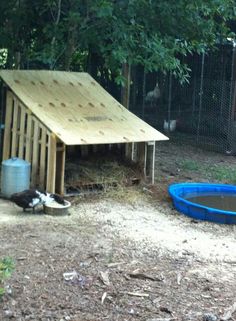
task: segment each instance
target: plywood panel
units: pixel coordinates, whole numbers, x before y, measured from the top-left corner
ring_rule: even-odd
[[[90,76],[86,73],[82,73],[51,71],[42,71],[2,70],[0,75],[7,84],[32,112],[39,119],[62,141],[67,145],[109,144],[166,140],[165,136],[141,120],[130,112],[110,95]]]
[[[13,96],[11,92],[9,91],[7,91],[6,101],[6,105],[5,124],[4,134],[3,147],[3,160],[5,160],[9,158],[10,157],[10,153],[11,135],[11,126],[13,107]]]

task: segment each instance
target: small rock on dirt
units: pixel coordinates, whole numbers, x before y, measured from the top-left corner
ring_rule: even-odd
[[[11,319],[9,318],[14,318],[14,314],[13,311],[9,310],[6,310],[4,311],[5,317]]]
[[[203,316],[203,321],[217,321],[218,319],[218,318],[215,314],[211,313],[205,313]]]

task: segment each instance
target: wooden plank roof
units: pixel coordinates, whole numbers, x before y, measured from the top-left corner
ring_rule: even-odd
[[[99,85],[89,74],[85,73],[54,71],[24,70],[0,70],[0,76],[25,106],[31,110],[33,114],[67,145],[106,144],[132,142],[157,141],[169,139],[159,132],[130,112],[124,107]]]

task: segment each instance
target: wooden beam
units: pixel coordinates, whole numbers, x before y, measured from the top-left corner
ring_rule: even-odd
[[[155,142],[153,141],[147,143],[147,174],[150,180],[151,184],[154,184],[155,182]]]
[[[38,158],[39,152],[39,124],[37,120],[35,119],[33,119],[34,124],[33,135],[33,145],[32,162],[31,177],[31,181],[32,187],[36,187],[36,186],[38,182],[38,166],[39,162]]]
[[[25,156],[25,160],[31,163],[32,157],[32,125],[33,121],[32,118],[31,113],[28,113],[27,121],[26,138],[26,145]]]
[[[11,153],[11,157],[13,157],[17,156],[17,152],[18,138],[18,132],[17,134],[18,128],[17,129],[18,119],[18,110],[19,112],[18,103],[19,105],[18,99],[14,98],[13,113],[13,117],[12,132],[12,136]]]
[[[3,147],[3,160],[5,160],[9,158],[10,157],[10,153],[11,135],[11,123],[12,119],[13,103],[13,96],[11,92],[9,91],[7,91],[6,100],[6,105],[5,124],[4,134]]]
[[[151,142],[147,142],[137,143],[137,161],[144,175],[144,178],[147,179],[153,184],[155,183],[155,142],[153,141],[149,141]]]
[[[99,148],[99,145],[92,145],[92,149],[93,153],[97,153]]]
[[[88,145],[81,145],[81,156],[86,158],[88,155],[89,154],[89,150]]]
[[[46,185],[45,182],[46,172],[45,174],[46,168],[46,138],[47,132],[46,128],[42,127],[41,130],[40,150],[39,170],[39,185],[41,189],[45,189]]]
[[[55,189],[56,193],[61,194],[59,195],[64,195],[64,186],[65,168],[65,161],[66,147],[64,143],[63,145],[58,148],[57,147],[56,165],[56,185]]]
[[[104,144],[98,144],[96,145],[92,145],[92,150],[94,154],[99,153],[105,153],[106,148]]]
[[[145,142],[141,142],[137,143],[137,161],[141,169],[143,175],[146,180],[146,167],[147,151],[147,146]]]
[[[49,137],[48,155],[47,170],[47,180],[46,185],[47,191],[51,193],[55,193],[56,172],[56,139],[55,135],[51,133]]]
[[[25,126],[26,112],[25,107],[24,107],[21,105],[19,106],[21,111],[20,115],[20,122],[19,139],[18,156],[19,158],[24,159],[24,152],[25,134]]]
[[[135,162],[137,161],[137,143],[132,143],[131,159],[134,163]]]
[[[131,143],[126,143],[125,146],[125,156],[128,160],[132,160],[132,156],[133,144]]]
[[[121,101],[122,105],[129,109],[130,93],[131,72],[131,68],[129,64],[127,63],[122,65],[122,72],[123,76],[125,79],[125,84],[123,88],[122,87],[121,97]],[[130,143],[126,143],[128,144],[125,144],[125,157],[130,160],[131,158],[132,160],[132,147]]]

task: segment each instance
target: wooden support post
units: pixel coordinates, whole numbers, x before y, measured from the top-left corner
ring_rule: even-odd
[[[134,162],[138,161],[137,160],[137,143],[134,143],[133,141],[132,145],[131,160]]]
[[[106,145],[102,144],[96,144],[98,145],[93,145],[92,148],[93,149],[93,153],[98,153],[102,154],[106,152]]]
[[[131,160],[132,156],[132,143],[126,143],[125,146],[126,144],[125,149],[125,155],[126,159]]]
[[[143,175],[146,180],[146,166],[147,150],[147,146],[145,142],[141,142],[137,143],[137,161],[140,166]]]
[[[24,159],[24,150],[25,134],[25,121],[26,115],[25,108],[22,106],[20,106],[21,112],[20,122],[19,139],[19,144],[18,157],[22,159]]]
[[[93,153],[97,153],[99,149],[99,145],[95,145],[95,143],[92,147]]]
[[[64,186],[65,168],[65,160],[66,148],[65,144],[61,143],[59,143],[57,148],[56,165],[56,185],[55,189],[56,193],[61,194],[59,195],[64,195]]]
[[[122,105],[129,109],[130,93],[131,74],[131,66],[127,63],[125,64],[123,64],[122,71],[123,76],[125,79],[125,85],[122,89],[121,97],[121,101]],[[131,143],[127,143],[126,145],[125,143],[125,157],[130,160],[131,158],[132,160],[132,147]]]
[[[155,183],[155,144],[154,140],[149,142],[141,143],[137,143],[137,162],[139,163],[144,175],[144,178],[150,180],[150,183],[153,184]]]
[[[151,184],[154,184],[155,182],[155,142],[153,141],[151,141],[147,143],[147,175],[150,179]]]
[[[88,145],[81,145],[81,156],[83,157],[87,157],[89,153],[89,150]]]
[[[19,112],[18,104],[18,100],[16,99],[14,99],[13,121],[12,128],[12,138],[11,153],[11,157],[16,157],[17,155],[18,137],[18,132],[17,134],[18,128],[18,110]]]
[[[9,158],[10,157],[10,153],[11,135],[11,123],[12,119],[13,103],[13,96],[11,92],[9,91],[7,91],[6,102],[6,106],[5,125],[4,133],[3,150],[3,160],[5,160]]]
[[[55,135],[51,133],[49,137],[48,155],[47,174],[47,180],[46,185],[47,191],[51,193],[55,193],[56,174],[56,139]]]
[[[39,185],[41,189],[45,189],[46,185],[45,182],[46,172],[45,174],[46,167],[46,163],[45,165],[46,159],[46,138],[47,132],[45,128],[41,128],[41,132],[40,149],[40,155],[39,172]]]
[[[35,119],[34,118],[34,122],[33,141],[33,147],[32,160],[31,177],[31,181],[32,187],[35,187],[37,185],[38,181],[38,166],[39,144],[39,125],[37,120]]]
[[[32,149],[32,117],[30,113],[28,113],[27,121],[26,138],[26,145],[25,156],[25,160],[31,163]]]

